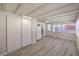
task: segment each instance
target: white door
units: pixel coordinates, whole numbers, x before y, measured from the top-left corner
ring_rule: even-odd
[[[0,14],[0,54],[2,54],[6,52],[6,16],[4,14]]]
[[[37,39],[36,37],[37,37],[36,29],[37,25],[37,23],[36,19],[32,19],[32,44],[36,43]]]
[[[37,25],[37,40],[41,39],[42,38],[41,29],[41,24],[39,22]]]
[[[7,16],[7,51],[10,52],[11,52],[20,48],[21,48],[21,18],[17,16],[12,15],[8,15],[10,16]]]
[[[31,20],[27,18],[22,18],[22,47],[26,46],[30,44],[31,44]]]

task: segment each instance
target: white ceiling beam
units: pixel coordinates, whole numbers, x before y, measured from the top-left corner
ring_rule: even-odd
[[[59,14],[55,15],[51,16],[53,15],[49,16],[51,15],[47,16],[40,18],[40,17],[38,18],[43,19],[50,16],[51,17],[56,16],[60,16],[64,14],[65,14],[65,16],[70,14],[67,13],[73,13],[71,14],[76,13],[78,14],[79,12],[79,7],[78,9],[66,12]]]
[[[14,12],[13,11],[14,15],[20,7],[21,5],[21,3],[19,3],[16,8]]]
[[[70,4],[57,9],[53,10],[54,11],[50,10],[48,11],[39,15],[33,17],[39,17],[52,12],[59,10],[72,5],[73,3]]]
[[[65,16],[74,15],[75,13],[78,14],[79,13],[79,9],[75,10],[64,13],[53,16],[51,18],[61,17]]]
[[[43,8],[48,5],[48,3],[44,3],[46,4],[41,5],[37,8],[28,13],[27,15],[29,15]]]
[[[69,13],[79,13],[79,8],[71,11],[70,11],[58,14],[57,15],[59,15]],[[49,17],[52,16],[52,15],[47,16]],[[53,16],[57,16],[55,15],[53,15]]]
[[[6,10],[4,8],[7,6],[3,3],[1,3],[1,10],[4,11]]]
[[[76,16],[76,19],[79,14],[79,9],[77,10],[74,11],[74,10],[70,12],[70,11],[66,13],[62,13],[58,15],[54,15],[54,17],[46,18],[39,18],[41,22],[43,19],[44,22],[48,20],[48,19],[52,19],[60,17],[72,16]],[[74,22],[76,20],[75,18]]]

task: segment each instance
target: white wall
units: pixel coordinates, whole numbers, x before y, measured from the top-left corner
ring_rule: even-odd
[[[26,17],[22,17],[22,47],[26,46],[30,44],[31,44],[32,40],[31,39],[31,19]]]
[[[68,40],[70,40],[75,41],[76,37],[75,33],[62,32],[48,32],[47,35],[57,38]]]
[[[79,16],[76,22],[76,42],[78,50],[79,53]]]
[[[46,29],[46,23],[41,22],[37,22],[37,36],[37,40],[42,39],[42,36],[43,38],[46,34],[47,36]],[[38,25],[39,23],[40,25],[39,27]],[[43,29],[43,34],[42,32]]]
[[[36,29],[37,25],[37,21],[34,17],[32,20],[32,44],[36,43],[37,37],[37,27]]]
[[[38,40],[42,38],[41,31],[42,26],[41,22],[37,22],[37,40]],[[38,25],[39,23],[39,27]]]
[[[14,15],[7,15],[7,52],[11,52],[20,48],[21,48],[21,17]]]
[[[27,45],[36,43],[37,39],[37,23],[36,19],[31,18],[27,17],[22,17],[17,15],[6,13],[0,13],[0,53],[5,53],[5,52],[9,53],[16,50],[21,48],[22,47],[27,46]],[[40,34],[41,32],[41,27],[40,29]]]
[[[5,15],[1,13],[0,14],[0,54],[2,54],[6,52],[6,15]]]
[[[47,35],[46,34],[46,24],[44,23],[42,23],[43,32],[43,36]]]

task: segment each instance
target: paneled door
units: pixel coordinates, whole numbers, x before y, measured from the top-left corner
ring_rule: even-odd
[[[36,33],[37,29],[36,31],[37,27],[36,29],[37,25],[37,23],[36,19],[32,19],[32,44],[36,43],[37,39],[37,31]]]
[[[14,15],[8,15],[7,18],[7,51],[10,52],[11,52],[20,48],[21,48],[21,17]]]
[[[37,26],[37,40],[41,39],[42,37],[41,28],[42,30],[41,25],[41,23],[38,23]]]
[[[32,41],[31,38],[31,19],[24,17],[22,19],[22,47],[26,46],[32,43],[30,42]]]

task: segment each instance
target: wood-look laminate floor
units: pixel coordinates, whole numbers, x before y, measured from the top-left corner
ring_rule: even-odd
[[[32,45],[27,46],[17,51],[7,54],[9,56],[78,56],[78,51],[76,46],[75,41],[72,41],[64,39],[55,38],[47,36],[45,37],[44,38],[40,40],[36,43]]]

